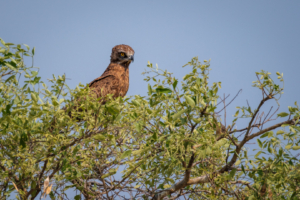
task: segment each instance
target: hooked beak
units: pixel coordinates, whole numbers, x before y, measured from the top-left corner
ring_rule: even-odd
[[[134,61],[134,55],[132,55],[129,57],[129,61],[130,59],[133,63]]]
[[[131,64],[129,63],[134,62],[134,55],[128,55],[128,57],[127,57],[122,60],[121,59],[119,63],[126,63]]]

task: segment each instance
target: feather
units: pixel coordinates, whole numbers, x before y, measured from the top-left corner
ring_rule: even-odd
[[[134,51],[130,46],[126,45],[116,45],[112,50],[111,58],[111,62],[107,68],[101,76],[92,81],[89,85],[93,94],[96,94],[95,98],[104,97],[108,94],[113,94],[114,99],[115,98],[120,96],[123,97],[125,96],[129,88],[129,65],[133,59]],[[126,55],[124,58],[119,55],[120,51]],[[106,101],[104,100],[100,103],[105,103]]]
[[[113,98],[121,97],[125,96],[129,88],[129,65],[133,60],[134,54],[134,50],[130,46],[122,44],[123,45],[118,45],[112,48],[111,58],[110,63],[102,75],[90,82],[88,86],[91,91],[90,96],[97,99],[100,97],[106,97],[108,94],[112,94]],[[74,106],[61,108],[67,111],[71,118],[71,111],[74,110],[83,111],[77,108],[77,105],[72,105]],[[55,123],[54,119],[49,130],[51,132],[53,131]],[[99,103],[104,104],[106,103],[107,99],[101,98]],[[76,120],[81,121],[79,118]],[[79,101],[81,99],[76,99]]]

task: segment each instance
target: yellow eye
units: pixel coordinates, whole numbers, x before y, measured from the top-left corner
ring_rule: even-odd
[[[123,52],[119,55],[124,56],[125,54]]]

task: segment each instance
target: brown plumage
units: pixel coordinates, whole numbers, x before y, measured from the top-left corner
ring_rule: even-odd
[[[109,94],[113,94],[113,98],[120,97],[118,96],[124,97],[128,91],[129,85],[129,67],[130,63],[134,61],[134,51],[131,47],[127,45],[121,44],[113,47],[111,55],[110,63],[102,75],[98,78],[97,78],[88,84],[91,90],[91,96],[95,98],[105,97]],[[72,117],[71,110],[78,109],[78,111],[83,111],[76,107],[78,106],[74,105],[70,107],[68,106],[61,109],[68,110],[69,117]],[[49,129],[52,133],[56,120],[54,119]],[[100,103],[102,104],[106,103],[107,99],[105,98],[101,98]],[[81,118],[77,118],[78,121],[81,121]]]
[[[92,81],[89,85],[93,94],[97,97],[95,98],[104,97],[108,94],[113,94],[114,99],[115,98],[120,96],[123,97],[125,96],[128,90],[129,86],[129,67],[130,63],[134,60],[134,50],[130,46],[122,44],[117,46],[113,47],[111,57],[110,64],[101,76]],[[102,100],[102,104],[106,102],[105,100]]]

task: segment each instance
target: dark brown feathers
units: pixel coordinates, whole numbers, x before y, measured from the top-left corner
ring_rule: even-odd
[[[134,60],[134,50],[130,46],[122,44],[115,46],[112,50],[110,63],[102,75],[98,78],[89,83],[89,87],[91,90],[91,96],[95,98],[105,97],[109,94],[113,94],[113,98],[120,97],[118,96],[124,97],[128,91],[129,85],[129,67],[130,63]],[[72,117],[71,111],[74,110],[82,111],[82,109],[77,107],[76,103],[75,105],[71,106],[67,106],[62,109],[67,111],[70,117]],[[50,132],[53,132],[54,126],[56,123],[56,119],[54,118],[49,129]],[[101,104],[103,104],[107,101],[106,98],[102,98],[100,101]],[[79,121],[81,121],[81,118],[75,118]]]
[[[94,80],[89,84],[94,97],[98,98],[100,97],[104,97],[108,94],[113,94],[114,99],[115,98],[120,96],[123,97],[125,96],[128,90],[129,86],[129,67],[130,63],[134,60],[134,50],[130,46],[121,44],[123,45],[118,45],[113,47],[111,55],[111,61],[109,65],[102,75]],[[101,102],[105,104],[105,100]]]

